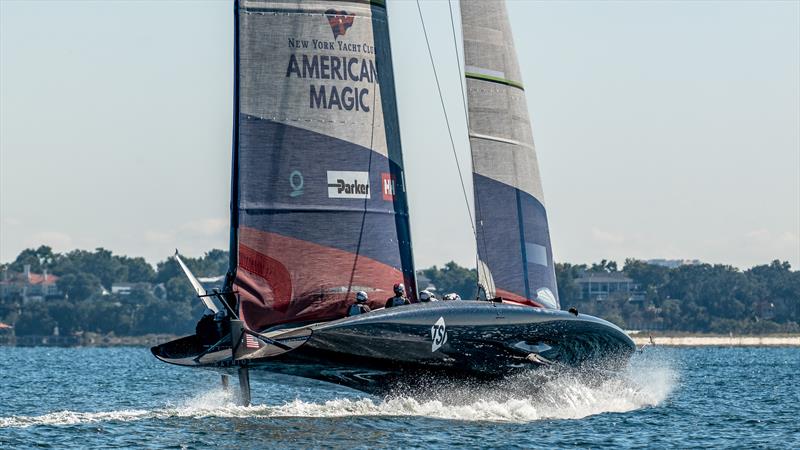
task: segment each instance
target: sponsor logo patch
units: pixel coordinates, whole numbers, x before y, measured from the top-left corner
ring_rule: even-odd
[[[328,198],[370,199],[370,194],[369,173],[356,171],[327,171],[328,191]]]
[[[345,10],[339,11],[333,9],[329,9],[324,13],[327,17],[333,33],[334,39],[338,38],[340,36],[344,36],[349,28],[353,25],[354,20],[354,16],[349,14]]]
[[[432,348],[431,352],[436,352],[440,348],[447,342],[447,338],[446,325],[443,317],[440,317],[435,324],[431,328]]]
[[[388,173],[381,173],[381,187],[383,196],[383,200],[393,201],[395,197],[395,188],[396,186],[395,177]]]
[[[292,191],[290,194],[291,197],[297,197],[303,195],[304,179],[302,174],[299,170],[295,170],[291,172],[289,177],[289,181]]]

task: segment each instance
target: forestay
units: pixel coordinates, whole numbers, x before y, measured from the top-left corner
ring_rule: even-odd
[[[280,323],[330,320],[343,317],[357,290],[368,291],[373,308],[382,306],[394,283],[405,282],[413,296],[414,276],[387,15],[383,1],[256,1],[238,0],[236,7],[236,92],[233,169],[232,230],[232,261],[233,287],[240,295],[240,314],[250,328],[261,330]]]
[[[504,1],[493,0],[461,0],[461,11],[464,45],[470,144],[472,149],[477,241],[479,260],[479,279],[484,286],[494,285],[495,295],[511,300],[553,308],[559,308],[551,246],[539,171],[521,77]]]

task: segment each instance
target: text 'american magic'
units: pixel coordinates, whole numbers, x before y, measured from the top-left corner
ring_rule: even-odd
[[[286,73],[286,77],[290,77],[361,82],[373,84],[378,76],[373,60],[362,58],[333,56],[329,55],[301,55],[291,54]],[[365,101],[369,94],[369,88],[363,88],[347,86],[340,88],[334,85],[318,84],[311,84],[309,90],[309,108],[324,109],[352,110],[370,112],[369,102]]]

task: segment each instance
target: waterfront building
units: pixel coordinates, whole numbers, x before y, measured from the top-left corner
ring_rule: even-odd
[[[649,264],[665,267],[672,269],[685,265],[698,265],[703,263],[699,260],[695,259],[650,259],[646,261]]]
[[[592,272],[586,272],[574,281],[580,286],[580,299],[587,299],[601,301],[605,300],[610,296],[616,294],[629,296],[628,297],[631,302],[643,301],[644,296],[639,287],[632,279],[628,277],[622,272],[604,272],[600,273]]]
[[[57,282],[60,277],[50,274],[45,270],[41,273],[32,273],[30,265],[25,265],[23,272],[12,272],[7,269],[3,270],[0,280],[0,301],[22,301],[23,304],[32,301],[64,297],[63,293],[58,289]]]

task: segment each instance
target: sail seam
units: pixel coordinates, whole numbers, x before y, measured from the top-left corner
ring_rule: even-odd
[[[253,15],[258,15],[265,16],[263,15],[284,16],[323,16],[330,15],[320,8],[319,12],[310,12],[307,10],[296,9],[298,10],[288,10],[284,9],[279,11],[265,7],[248,7],[242,10],[242,14]],[[379,18],[374,21],[385,23],[388,21]],[[385,5],[379,4],[371,4],[371,6],[377,6],[385,8]],[[371,20],[371,17],[366,17]]]
[[[327,123],[336,123],[346,125],[368,125],[372,122],[366,121],[341,121],[317,119],[282,117],[278,117],[274,116],[270,117],[250,114],[245,113],[241,113],[247,120],[261,120],[277,122],[286,122]],[[382,124],[378,123],[372,124],[373,128],[383,128]]]
[[[468,137],[473,138],[487,140],[504,143],[521,146],[528,148],[533,148],[535,147],[522,142],[510,139],[494,136],[474,133],[470,133]]]
[[[525,235],[522,211],[522,203],[519,189],[515,189],[517,208],[518,225],[520,236],[520,243],[522,258],[523,273],[524,277],[525,295],[527,299],[531,299],[530,291],[528,270],[527,251],[525,243]]]
[[[385,7],[385,0],[335,0],[336,3],[348,3],[367,4],[375,6],[380,6]],[[263,7],[253,6],[246,6],[243,8],[250,9],[264,9]],[[254,3],[266,3],[262,1],[260,2],[251,2]]]
[[[239,209],[250,214],[263,214],[287,212],[295,213],[298,212],[303,212],[307,213],[311,212],[315,213],[320,212],[352,212],[378,214],[400,215],[404,216],[408,214],[404,212],[392,211],[373,209],[353,208],[355,207],[345,208],[335,208],[321,207],[317,208],[311,207],[300,208],[292,206],[292,207],[255,208],[244,207]]]

